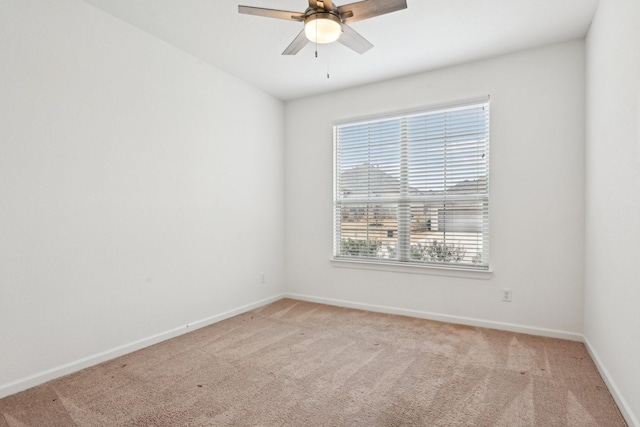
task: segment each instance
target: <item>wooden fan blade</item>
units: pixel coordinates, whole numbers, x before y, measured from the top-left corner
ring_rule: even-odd
[[[342,33],[338,41],[342,44],[360,54],[362,54],[366,52],[374,46],[358,33],[350,27],[348,25],[342,24]]]
[[[318,7],[317,4],[317,0],[309,0],[309,7],[314,9]]]
[[[337,8],[340,15],[344,23],[349,24],[361,20],[393,12],[407,8],[406,0],[365,0],[341,6]]]
[[[331,11],[335,8],[334,7],[331,0],[323,0],[324,10]]]
[[[282,55],[293,55],[297,54],[300,50],[306,46],[309,41],[306,36],[303,29],[296,37],[288,47],[283,51]]]
[[[288,20],[298,21],[303,22],[305,17],[303,13],[272,9],[262,8],[247,6],[239,5],[238,8],[239,13],[273,18]]]

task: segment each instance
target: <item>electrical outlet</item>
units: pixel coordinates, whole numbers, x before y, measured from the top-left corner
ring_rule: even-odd
[[[512,300],[512,292],[510,288],[503,288],[502,291],[502,301],[507,302],[511,302]]]
[[[262,272],[261,275],[261,283],[266,283],[267,279],[266,277],[266,273]]]

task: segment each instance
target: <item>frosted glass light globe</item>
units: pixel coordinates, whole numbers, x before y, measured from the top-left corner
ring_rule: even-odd
[[[318,13],[313,15],[308,16],[305,21],[305,35],[312,43],[325,44],[334,42],[341,36],[341,26],[340,19],[334,15],[329,13]]]

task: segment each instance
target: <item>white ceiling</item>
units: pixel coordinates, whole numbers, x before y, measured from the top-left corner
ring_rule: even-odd
[[[359,55],[338,43],[319,46],[319,58],[314,58],[314,47],[310,44],[295,56],[281,56],[282,52],[302,28],[302,23],[238,14],[238,4],[303,12],[308,5],[308,0],[84,0],[103,10],[269,93],[286,100],[392,78],[502,54],[584,37],[594,15],[598,0],[407,0],[408,9],[354,23],[352,27],[375,45],[365,55]],[[356,0],[338,1],[339,6]]]

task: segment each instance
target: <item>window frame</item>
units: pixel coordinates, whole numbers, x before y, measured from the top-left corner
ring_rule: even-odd
[[[491,274],[489,251],[490,229],[489,225],[490,177],[490,162],[489,158],[490,140],[490,95],[485,97],[436,105],[409,110],[405,110],[384,114],[337,121],[333,123],[333,248],[332,265],[339,267],[363,268],[387,271],[398,271],[414,273],[434,273],[440,275],[455,275],[462,277],[488,278]],[[396,119],[403,120],[422,115],[426,116],[461,109],[468,109],[475,106],[483,106],[485,123],[483,149],[486,154],[485,167],[486,191],[474,193],[466,199],[481,206],[479,217],[483,224],[477,235],[482,242],[482,263],[478,265],[454,262],[414,260],[409,253],[412,246],[411,233],[412,215],[410,211],[408,216],[399,212],[402,204],[410,206],[411,200],[398,198],[396,217],[397,233],[396,250],[400,252],[397,259],[364,256],[340,255],[340,247],[343,237],[341,233],[342,219],[338,211],[351,204],[339,198],[339,171],[341,166],[338,159],[338,147],[339,141],[337,129],[341,127]],[[440,202],[465,200],[465,195],[459,199],[445,191],[442,195],[436,196],[425,196],[421,198],[421,203],[427,204],[427,200],[435,200]],[[373,202],[367,202],[367,208],[375,207]],[[466,227],[472,227],[473,223],[467,222]],[[413,164],[407,160],[405,167]],[[398,142],[407,145],[407,141]],[[372,187],[367,187],[369,192]]]

